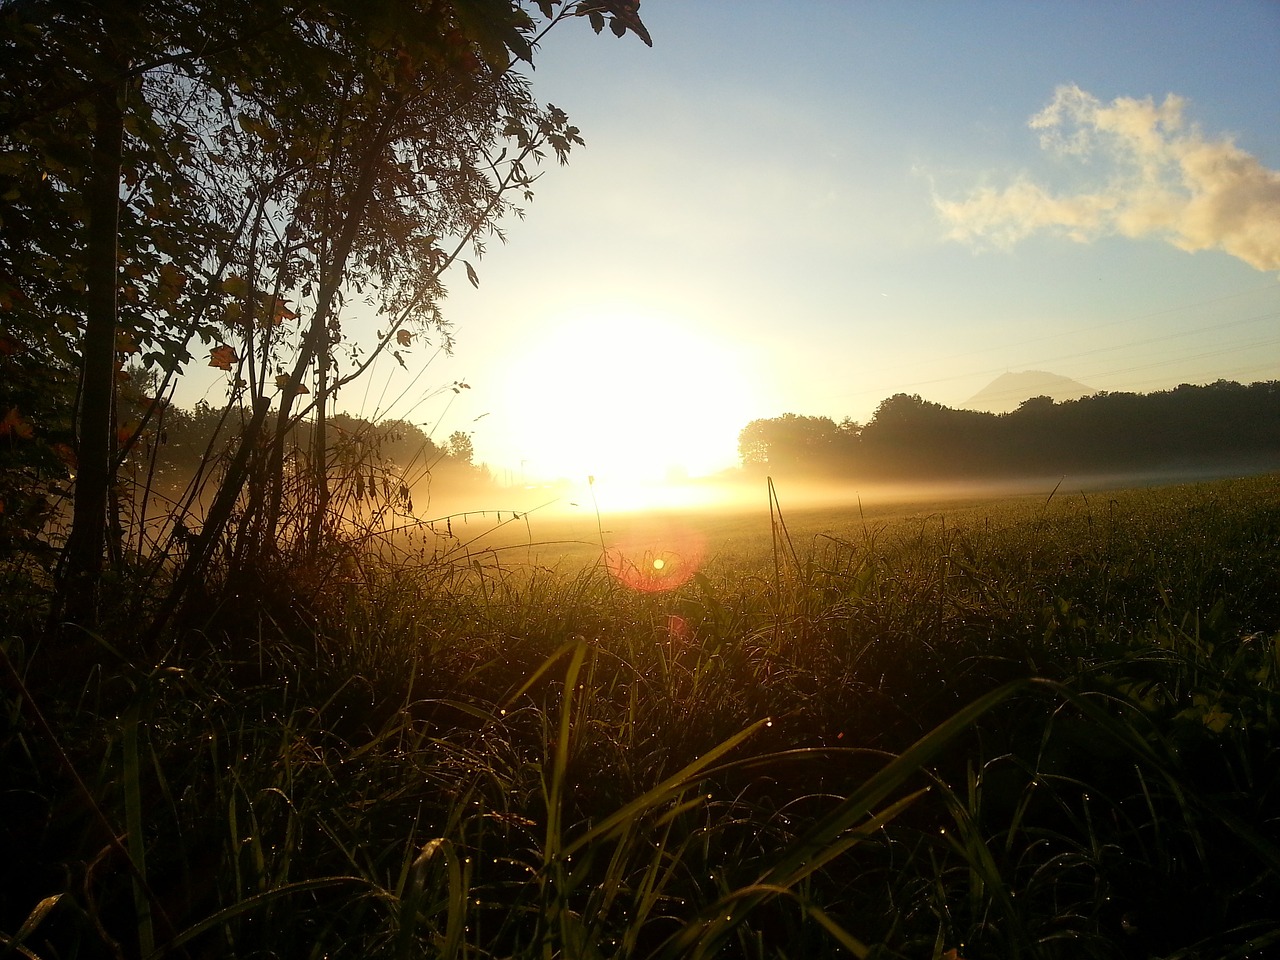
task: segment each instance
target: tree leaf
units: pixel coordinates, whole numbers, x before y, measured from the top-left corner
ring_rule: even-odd
[[[285,320],[290,320],[297,319],[298,314],[288,307],[288,301],[280,298],[273,298],[271,302],[271,325],[278,326]]]
[[[221,285],[223,292],[233,297],[242,297],[246,295],[248,291],[248,284],[244,279],[236,275],[229,275],[221,281]]]
[[[222,344],[210,351],[210,358],[208,366],[229,371],[234,363],[238,362],[238,357],[233,347],[225,344]]]
[[[161,266],[159,273],[158,293],[162,301],[167,304],[171,304],[176,301],[186,284],[186,277],[178,267],[170,262]]]
[[[8,411],[0,425],[0,437],[7,436],[12,436],[22,439],[32,439],[34,431],[32,425],[22,416],[17,407],[13,406]]]
[[[134,437],[137,433],[140,426],[139,420],[131,420],[118,426],[116,433],[117,444],[122,447],[128,444]]]
[[[12,356],[26,351],[26,345],[20,341],[13,338],[5,334],[0,333],[0,356]]]

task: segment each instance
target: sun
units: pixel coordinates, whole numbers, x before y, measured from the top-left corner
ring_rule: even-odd
[[[515,433],[526,474],[544,479],[595,477],[598,483],[651,483],[674,477],[699,476],[730,466],[736,461],[737,435],[746,422],[747,384],[733,344],[702,332],[692,322],[632,308],[609,306],[569,314],[544,333],[535,348],[522,354],[518,365],[508,373],[505,384],[507,419]]]

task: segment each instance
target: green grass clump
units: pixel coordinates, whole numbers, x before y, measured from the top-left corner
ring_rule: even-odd
[[[832,513],[798,518],[730,565],[711,536],[708,564],[670,592],[635,592],[598,565],[562,572],[478,564],[450,570],[380,559],[235,579],[239,590],[171,629],[160,649],[142,652],[123,615],[99,635],[45,637],[34,586],[10,593],[0,691],[0,949],[18,956],[457,957],[1202,957],[1261,955],[1280,933],[1280,479],[1262,478],[1198,486],[1010,501],[874,520]]]

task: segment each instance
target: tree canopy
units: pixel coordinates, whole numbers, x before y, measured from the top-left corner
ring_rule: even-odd
[[[327,450],[326,427],[334,393],[386,352],[401,361],[419,339],[450,337],[441,308],[447,270],[456,265],[471,283],[480,282],[475,264],[503,220],[531,198],[538,164],[549,157],[563,163],[582,139],[563,111],[536,102],[518,66],[532,62],[540,35],[563,20],[583,18],[594,28],[650,41],[633,0],[583,2],[496,0],[268,0],[264,3],[8,0],[0,4],[0,318],[8,434],[25,445],[0,494],[46,496],[34,487],[59,459],[74,463],[74,516],[65,558],[67,576],[93,583],[111,550],[112,494],[119,465],[156,415],[148,410],[132,431],[120,431],[119,388],[129,361],[162,372],[155,401],[193,361],[226,370],[240,438],[191,558],[197,567],[235,514],[242,531],[270,549],[280,517],[286,450],[306,417],[316,450]],[[365,343],[351,338],[345,321],[356,303],[378,318],[378,337]],[[312,457],[318,498],[310,526],[318,534],[327,496],[326,456]]]
[[[1273,381],[1247,385],[1222,381],[1204,386],[1186,385],[1152,394],[1104,393],[1057,404],[1049,397],[1029,398],[1015,411],[1003,415],[949,408],[914,395],[898,394],[883,401],[864,428],[847,420],[839,427],[827,417],[784,416],[753,421],[740,434],[739,446],[743,467],[780,473],[815,474],[861,479],[952,479],[1232,467],[1274,467],[1280,463],[1280,383]]]

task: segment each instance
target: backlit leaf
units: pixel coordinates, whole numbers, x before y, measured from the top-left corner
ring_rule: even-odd
[[[244,279],[236,275],[230,275],[222,280],[221,285],[223,292],[233,297],[242,297],[246,295],[248,291],[248,284]]]
[[[282,373],[276,376],[274,382],[278,389],[283,390],[287,388],[292,381],[290,376]],[[309,389],[305,384],[300,383],[296,386],[295,393],[297,395],[309,394]]]
[[[137,433],[140,425],[137,420],[131,420],[117,427],[116,437],[118,444],[123,447],[131,441]]]
[[[233,346],[222,344],[210,351],[209,366],[229,371],[234,363],[239,361]]]
[[[288,308],[288,301],[280,298],[274,298],[272,303],[271,318],[272,325],[278,326],[285,320],[292,320],[297,318],[298,314]]]
[[[166,263],[159,269],[159,284],[161,292],[167,299],[174,299],[186,285],[186,277],[173,263]]]

